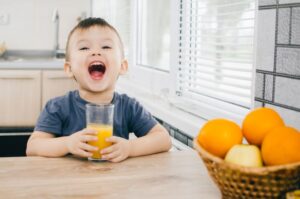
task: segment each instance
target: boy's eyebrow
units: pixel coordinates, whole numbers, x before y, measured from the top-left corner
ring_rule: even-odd
[[[110,38],[105,38],[107,39],[103,39],[103,41],[114,41]]]
[[[80,39],[82,40],[77,41],[77,43],[86,42],[88,42],[88,40],[84,39]]]
[[[106,39],[102,39],[101,42],[109,42],[114,43],[114,41],[110,38],[104,38]]]
[[[86,39],[82,39],[76,42],[79,43],[84,42],[88,42],[90,41]],[[108,41],[112,42],[113,40],[109,38],[106,38],[101,41],[103,42]]]
[[[89,41],[85,39],[82,39],[77,41],[73,44],[76,46],[85,45],[89,43]]]

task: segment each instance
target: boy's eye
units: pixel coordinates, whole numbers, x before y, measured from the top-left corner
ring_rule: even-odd
[[[102,49],[111,49],[111,47],[109,46],[103,46]]]
[[[87,47],[83,47],[78,50],[88,50],[88,48]]]

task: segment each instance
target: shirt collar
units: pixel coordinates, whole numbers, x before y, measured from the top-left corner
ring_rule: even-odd
[[[88,103],[91,103],[85,100],[80,97],[79,92],[77,89],[74,93],[75,98],[77,102],[79,102],[80,105],[84,106]],[[115,104],[118,96],[119,95],[115,92],[114,92],[112,101],[110,102],[113,104]]]

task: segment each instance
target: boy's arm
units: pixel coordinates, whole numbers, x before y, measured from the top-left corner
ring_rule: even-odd
[[[66,155],[68,152],[66,141],[67,137],[61,137],[57,138],[52,134],[44,132],[38,131],[34,131],[31,135],[28,141],[27,146],[26,152],[27,156],[35,156],[33,155],[39,156],[54,157],[58,157]]]
[[[145,155],[161,152],[168,151],[171,147],[172,143],[169,134],[165,128],[159,124],[156,124],[149,132],[148,134],[144,136],[137,139],[135,139],[129,140],[131,146],[130,147],[130,152],[129,156],[132,157],[140,156]]]
[[[34,156],[34,155],[38,156],[53,157],[59,157],[67,155],[69,153],[83,157],[91,157],[92,153],[90,152],[97,150],[97,148],[87,144],[88,141],[92,141],[97,140],[96,133],[94,130],[83,129],[83,130],[75,133],[69,136],[56,137],[52,134],[44,132],[38,131],[33,132],[28,141],[27,146],[26,154],[29,156]]]
[[[101,153],[103,155],[102,158],[106,159],[112,162],[119,162],[129,157],[133,157],[152,154],[160,152],[168,151],[171,147],[171,139],[167,131],[164,127],[157,123],[148,133],[147,135],[137,138],[138,139],[126,140],[126,139],[114,136],[107,138],[107,141],[114,143],[113,145],[109,147],[102,150]]]

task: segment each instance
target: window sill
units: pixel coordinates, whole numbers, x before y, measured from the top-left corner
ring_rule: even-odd
[[[131,82],[125,78],[120,78],[118,81],[117,92],[121,93],[125,93],[132,97],[136,98],[151,114],[165,122],[177,128],[181,131],[186,133],[189,137],[195,137],[199,131],[206,121],[202,118],[196,116],[179,109],[169,103],[160,96],[152,93],[146,90],[140,86],[136,83]]]

